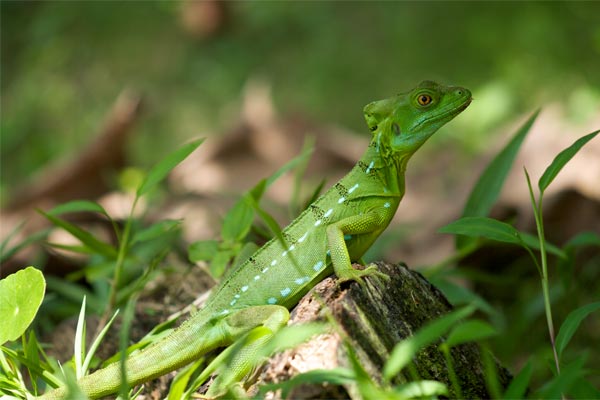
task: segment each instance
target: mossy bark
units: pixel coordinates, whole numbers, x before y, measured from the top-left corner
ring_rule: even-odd
[[[367,284],[363,286],[353,283],[339,285],[334,277],[327,278],[306,295],[292,312],[291,323],[299,323],[323,319],[328,314],[338,323],[338,332],[322,335],[299,347],[277,355],[269,360],[258,380],[268,383],[281,382],[308,370],[349,366],[344,345],[344,337],[356,352],[361,364],[375,381],[381,381],[381,371],[392,350],[397,343],[412,335],[425,324],[451,311],[452,307],[442,293],[417,272],[409,269],[405,266],[378,263],[379,270],[392,278],[387,282],[377,278],[366,278]],[[482,360],[482,350],[476,343],[470,343],[453,348],[450,353],[454,370],[461,389],[460,395],[453,389],[444,355],[438,348],[439,341],[422,350],[413,361],[412,367],[404,370],[394,379],[394,383],[408,382],[417,379],[437,380],[447,385],[450,398],[490,398],[484,375],[484,364]],[[287,398],[360,398],[351,384],[343,389],[327,385],[304,385],[295,389]],[[503,367],[495,363],[499,385],[504,387],[511,381],[510,373]]]

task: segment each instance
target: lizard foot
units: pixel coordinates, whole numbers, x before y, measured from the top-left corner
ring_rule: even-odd
[[[360,270],[352,268],[347,269],[342,272],[336,272],[340,283],[348,281],[355,281],[362,286],[366,285],[362,277],[374,276],[382,279],[386,281],[390,280],[389,276],[379,271],[377,266],[374,264],[372,264],[363,270]]]

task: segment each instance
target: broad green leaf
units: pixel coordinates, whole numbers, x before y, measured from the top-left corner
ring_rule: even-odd
[[[560,359],[562,353],[577,330],[582,321],[591,313],[600,309],[600,302],[597,302],[588,304],[573,311],[566,317],[559,330],[556,340],[556,349]]]
[[[445,315],[440,318],[430,322],[416,332],[414,336],[407,338],[396,345],[384,367],[383,372],[384,377],[389,380],[400,372],[413,358],[420,350],[437,340],[443,337],[450,328],[460,320],[466,318],[475,311],[475,307],[471,305],[451,312]]]
[[[181,224],[181,220],[163,220],[153,224],[149,227],[140,231],[135,233],[131,241],[132,245],[136,243],[149,241],[160,237],[167,234],[171,231],[179,228]]]
[[[231,250],[219,250],[212,259],[209,266],[209,270],[212,276],[216,278],[221,277],[225,271],[228,263],[234,256],[234,252]]]
[[[511,140],[492,161],[481,175],[470,194],[463,210],[463,217],[482,217],[487,216],[491,208],[496,201],[500,193],[505,180],[511,168],[517,153],[525,137],[539,114],[539,109],[520,127]],[[458,248],[463,248],[468,242],[468,240],[459,236],[456,242]]]
[[[225,216],[221,230],[221,236],[224,242],[229,243],[239,242],[247,235],[251,228],[255,213],[253,208],[248,199],[248,195],[245,195],[237,201],[233,207],[229,210]]]
[[[200,146],[205,139],[201,138],[193,141],[184,145],[168,155],[151,169],[146,177],[138,189],[136,195],[139,198],[145,194],[163,179],[164,179],[173,168],[186,158],[195,150]]]
[[[207,261],[212,259],[216,254],[218,250],[218,242],[215,240],[205,240],[201,241],[197,241],[191,244],[188,248],[188,257],[191,262]]]
[[[84,212],[94,212],[102,214],[108,217],[108,213],[106,211],[102,206],[95,202],[84,200],[76,200],[61,204],[48,211],[48,214],[53,215],[57,215],[65,213]]]
[[[90,233],[62,219],[39,210],[37,210],[55,225],[65,230],[78,239],[84,245],[102,255],[112,258],[116,258],[117,252],[114,247],[102,241],[97,239]]]
[[[464,217],[439,229],[439,232],[444,233],[458,234],[473,237],[481,237],[492,240],[520,245],[523,244],[519,233],[515,228],[508,224],[497,220],[485,217]]]
[[[488,323],[480,320],[469,320],[455,326],[450,332],[446,341],[444,342],[447,346],[452,347],[468,342],[481,340],[497,334],[496,330]]]
[[[10,340],[15,340],[22,335],[33,320],[40,306],[44,296],[45,290],[45,282],[42,272],[31,266],[8,276],[0,281],[0,322],[0,345]]]
[[[527,363],[519,372],[510,383],[504,394],[502,398],[508,400],[525,398],[525,395],[527,391],[532,374],[533,370],[531,361],[528,361]]]
[[[544,192],[545,190],[555,178],[561,170],[570,160],[585,144],[596,136],[600,131],[596,131],[578,139],[570,146],[559,153],[550,165],[545,171],[539,180],[538,185],[540,192]]]
[[[448,396],[448,389],[445,384],[437,381],[429,380],[423,380],[406,383],[397,386],[392,390],[404,399],[423,398],[437,398],[440,396]]]

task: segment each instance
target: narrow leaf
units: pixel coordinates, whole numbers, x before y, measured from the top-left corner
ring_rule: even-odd
[[[493,219],[485,217],[464,217],[439,229],[441,233],[459,234],[471,237],[481,237],[492,240],[520,245],[523,243],[517,230],[509,224]]]
[[[146,177],[138,189],[136,195],[137,197],[141,197],[167,176],[168,173],[177,165],[191,154],[196,149],[200,146],[205,139],[201,138],[186,144],[168,155],[151,169]]]
[[[502,398],[507,400],[514,399],[520,399],[524,398],[532,375],[533,370],[531,361],[529,361],[519,372],[514,378],[509,385]]]
[[[188,248],[188,257],[191,262],[207,261],[213,258],[216,254],[218,250],[218,242],[214,240],[205,240],[201,241],[197,241],[191,244]]]
[[[539,113],[539,109],[519,128],[511,140],[492,161],[483,172],[471,192],[463,210],[463,217],[480,217],[487,216],[491,208],[496,201],[500,193],[505,180],[510,170],[517,153],[523,141],[537,117]],[[457,237],[457,247],[462,248],[469,242],[464,238]]]
[[[561,357],[562,353],[577,330],[582,321],[591,313],[599,309],[600,309],[600,302],[594,302],[586,305],[575,310],[570,313],[560,327],[556,340],[556,347],[559,357]]]
[[[400,398],[404,399],[425,398],[437,398],[440,396],[448,396],[448,390],[445,384],[437,381],[429,380],[423,380],[419,381],[409,382],[398,386],[393,389],[393,393],[400,395]]]
[[[76,200],[61,204],[48,211],[48,214],[53,215],[57,215],[65,213],[84,212],[94,212],[102,214],[108,217],[108,213],[106,211],[102,206],[95,202],[84,200]]]
[[[451,331],[445,343],[447,346],[452,347],[468,342],[481,340],[497,334],[496,330],[488,323],[480,320],[470,320],[454,327]]]
[[[578,139],[570,146],[562,151],[558,154],[539,180],[538,184],[540,192],[544,192],[561,170],[570,160],[585,144],[596,136],[600,131],[596,131]]]
[[[115,258],[117,254],[116,248],[102,241],[97,239],[90,233],[62,219],[49,214],[39,210],[37,210],[55,225],[65,230],[78,239],[83,244],[89,248],[94,250],[99,253],[108,257]]]
[[[135,233],[132,239],[131,243],[132,245],[137,243],[149,241],[160,237],[167,234],[171,231],[179,228],[181,224],[181,220],[163,220],[153,224],[147,228]]]
[[[540,251],[540,243],[538,237],[524,232],[518,232],[523,242],[529,247]],[[565,259],[567,258],[567,254],[557,246],[550,243],[546,241],[545,244],[545,248],[547,252],[561,258]]]
[[[435,340],[439,339],[456,323],[460,320],[467,317],[475,311],[475,307],[471,305],[451,312],[429,323],[417,331],[414,336],[407,338],[396,345],[384,367],[383,372],[384,377],[389,380],[401,371],[413,358],[420,350],[434,342]]]
[[[242,240],[248,233],[250,231],[255,214],[253,208],[248,200],[249,195],[245,195],[237,201],[233,207],[226,213],[221,230],[221,236],[224,242],[229,243],[234,243]]]

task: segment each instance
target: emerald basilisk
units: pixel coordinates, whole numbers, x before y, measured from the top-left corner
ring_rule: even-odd
[[[340,281],[362,281],[364,277],[380,274],[373,265],[361,270],[354,269],[350,263],[360,259],[391,221],[405,192],[405,171],[410,158],[432,134],[466,108],[472,100],[470,91],[464,88],[441,85],[430,81],[424,81],[411,91],[368,104],[364,109],[365,118],[372,135],[369,147],[353,169],[282,231],[282,238],[269,241],[229,275],[213,293],[204,307],[168,336],[129,356],[125,363],[128,384],[132,386],[145,382],[193,362],[211,350],[242,343],[241,350],[231,356],[228,363],[210,387],[207,397],[221,396],[233,383],[240,381],[255,367],[250,361],[259,349],[288,321],[289,311],[313,286],[334,272]],[[82,391],[92,399],[119,391],[121,384],[121,363],[114,363],[81,379],[78,383]],[[58,399],[66,396],[66,389],[62,387],[47,392],[42,399]],[[206,370],[215,370],[214,361]]]

